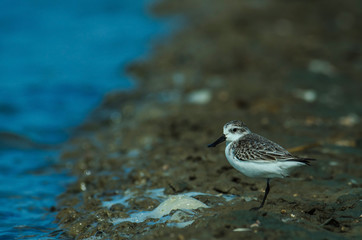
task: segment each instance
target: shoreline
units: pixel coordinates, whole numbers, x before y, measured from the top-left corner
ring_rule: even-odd
[[[58,197],[57,220],[66,237],[81,239],[92,237],[116,239],[188,239],[192,237],[200,239],[239,239],[245,237],[278,239],[292,235],[296,238],[357,238],[361,227],[358,210],[361,194],[360,175],[362,150],[361,145],[362,133],[354,129],[362,129],[359,91],[361,71],[358,67],[359,57],[352,48],[361,36],[352,29],[356,26],[338,25],[335,20],[343,11],[358,17],[358,9],[352,5],[331,2],[327,10],[322,2],[311,5],[300,3],[268,3],[236,2],[229,4],[212,1],[206,7],[202,1],[162,2],[153,8],[157,14],[183,14],[189,24],[156,49],[150,59],[133,63],[127,70],[137,79],[139,88],[133,91],[109,94],[68,143],[61,157],[63,167],[71,170],[78,180],[67,187],[67,191]],[[313,166],[296,171],[290,178],[272,181],[271,192],[263,209],[257,212],[248,211],[260,202],[265,185],[264,180],[247,178],[232,168],[225,159],[223,146],[212,150],[205,147],[220,135],[224,124],[233,119],[243,120],[251,130],[289,148],[311,144],[316,146],[297,149],[297,155],[318,158]],[[192,197],[210,208],[199,208],[183,218],[194,222],[184,228],[170,227],[171,219],[159,223],[151,218],[139,223],[128,221],[113,223],[115,219],[130,219],[136,211],[151,212],[172,195],[184,194],[198,192]],[[164,189],[159,195],[152,195],[149,190]],[[299,16],[299,12],[310,12],[309,16]],[[175,209],[169,217],[175,216]]]

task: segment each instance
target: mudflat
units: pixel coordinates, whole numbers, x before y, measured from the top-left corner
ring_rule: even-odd
[[[59,198],[55,211],[64,238],[89,239],[292,239],[357,239],[361,237],[362,192],[361,188],[362,128],[362,80],[362,31],[362,4],[358,1],[252,1],[186,0],[182,1],[162,1],[153,6],[154,13],[167,19],[177,16],[182,24],[169,38],[158,43],[150,58],[130,64],[127,71],[138,81],[138,88],[131,92],[110,93],[65,146],[59,167],[68,168],[77,179]],[[230,166],[224,155],[224,144],[212,149],[206,147],[221,135],[223,125],[230,120],[243,120],[251,130],[276,142],[298,156],[316,158],[312,166],[299,168],[288,178],[272,180],[270,193],[264,207],[258,211],[248,210],[259,205],[264,194],[265,180],[246,177]]]

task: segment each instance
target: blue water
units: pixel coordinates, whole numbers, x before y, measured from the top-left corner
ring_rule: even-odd
[[[55,206],[56,196],[61,193],[71,179],[66,173],[56,172],[51,166],[58,161],[58,144],[67,140],[74,129],[101,100],[105,93],[114,90],[129,90],[134,85],[124,73],[124,66],[133,60],[145,55],[149,50],[151,39],[164,33],[166,27],[146,13],[147,4],[151,1],[141,0],[81,0],[75,1],[67,0],[1,0],[0,5],[0,239],[28,238],[35,239],[50,239],[49,233],[55,231],[54,214],[49,213],[49,208]]]

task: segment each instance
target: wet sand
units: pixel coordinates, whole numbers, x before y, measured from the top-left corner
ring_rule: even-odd
[[[295,1],[188,1],[165,1],[154,6],[153,13],[166,17],[178,15],[184,19],[185,26],[157,46],[151,58],[131,64],[127,70],[138,82],[139,86],[134,92],[110,93],[64,147],[60,167],[67,168],[78,178],[58,199],[57,220],[65,238],[122,239],[289,239],[356,239],[361,236],[361,212],[362,102],[361,34],[362,5],[357,1],[320,1],[311,3]],[[206,146],[220,136],[224,123],[235,119],[243,120],[251,130],[280,144],[298,156],[318,159],[309,167],[298,168],[289,178],[272,180],[270,193],[264,208],[258,211],[248,211],[261,203],[266,180],[249,178],[234,170],[224,158],[224,145],[211,150]],[[140,211],[149,212],[156,209],[168,196],[196,192],[192,197],[209,206],[186,212],[179,211],[183,218],[194,222],[183,228],[174,227],[172,218],[178,210],[174,210],[167,216],[160,219],[148,218],[141,222],[115,220],[130,218]],[[159,189],[163,196],[154,196],[148,191]]]

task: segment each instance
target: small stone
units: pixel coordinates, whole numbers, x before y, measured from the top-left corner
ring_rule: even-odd
[[[170,194],[179,193],[183,192],[187,190],[190,190],[190,185],[186,182],[179,180],[181,181],[172,181],[168,183],[169,187],[167,188],[166,189],[165,193]]]
[[[260,222],[259,220],[256,220],[256,222],[250,225],[250,228],[255,228],[259,227],[261,223]]]
[[[188,95],[188,102],[196,104],[204,104],[208,103],[211,99],[211,95],[212,95],[210,91],[206,89],[202,90],[195,91],[193,92]]]
[[[317,98],[317,94],[314,90],[308,89],[297,89],[294,94],[295,96],[296,97],[301,99],[305,101],[310,103],[314,102]]]
[[[339,118],[339,124],[343,126],[350,127],[352,127],[359,123],[359,119],[358,115],[357,115],[353,113],[350,114]]]
[[[86,191],[87,190],[86,186],[87,185],[83,182],[80,183],[80,188],[82,191]]]
[[[119,203],[115,204],[113,204],[110,208],[111,211],[120,211],[124,210],[124,205],[123,205]]]
[[[251,229],[247,228],[237,228],[232,231],[236,232],[240,232],[251,231]]]
[[[222,193],[229,193],[231,189],[231,187],[229,185],[225,184],[216,184],[216,186],[214,188],[215,191]]]
[[[60,210],[56,217],[59,221],[59,222],[63,224],[66,223],[72,222],[77,219],[79,218],[79,214],[75,209],[71,208],[65,208],[61,210]]]

